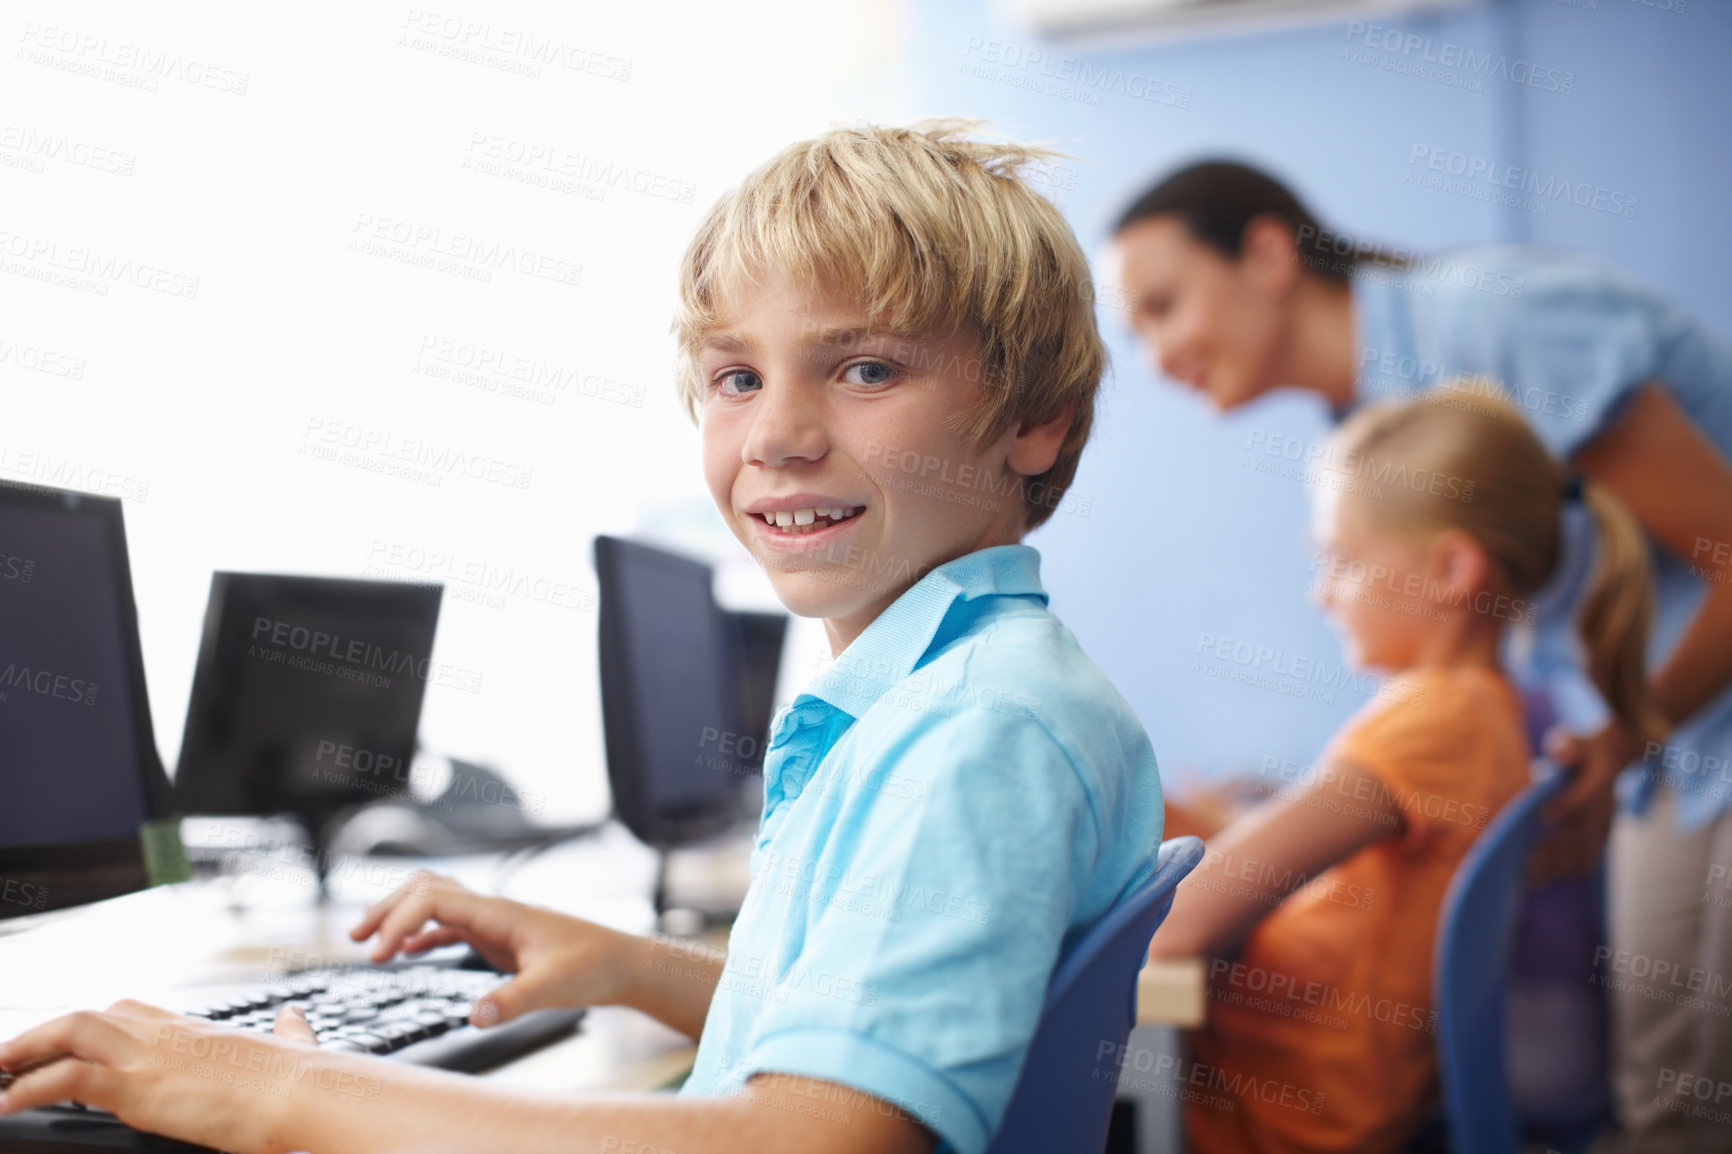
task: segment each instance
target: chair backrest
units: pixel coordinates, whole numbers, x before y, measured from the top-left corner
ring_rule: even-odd
[[[1150,939],[1171,908],[1175,887],[1202,859],[1204,846],[1197,837],[1180,837],[1161,844],[1154,873],[1144,887],[1117,906],[1091,928],[1051,977],[1040,1021],[989,1154],[1050,1154],[1055,1151],[1099,1151],[1105,1143],[1125,1042],[1135,1018],[1137,976],[1146,961]]]
[[[1511,1100],[1505,1060],[1505,998],[1518,919],[1526,894],[1525,870],[1530,850],[1542,831],[1541,809],[1565,787],[1567,776],[1545,760],[1535,762],[1536,780],[1496,815],[1462,860],[1446,893],[1441,914],[1434,974],[1438,1018],[1437,1049],[1451,1148],[1476,1154],[1517,1154],[1520,1144],[1518,1119]]]

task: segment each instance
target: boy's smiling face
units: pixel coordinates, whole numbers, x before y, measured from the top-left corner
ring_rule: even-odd
[[[867,331],[866,314],[855,300],[796,284],[774,272],[737,294],[721,323],[701,340],[692,355],[702,395],[700,418],[706,482],[729,527],[766,570],[781,600],[795,614],[824,618],[833,652],[839,653],[886,607],[931,569],[975,550],[1019,541],[1024,531],[1026,478],[1045,472],[1057,457],[1069,419],[1014,427],[978,452],[948,426],[951,418],[971,407],[983,386],[976,337],[965,331],[925,340]]]

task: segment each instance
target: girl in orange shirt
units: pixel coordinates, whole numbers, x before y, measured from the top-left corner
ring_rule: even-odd
[[[1179,888],[1171,914],[1153,940],[1151,956],[1209,956],[1210,1021],[1195,1037],[1185,1124],[1192,1152],[1398,1151],[1434,1110],[1438,1099],[1432,983],[1435,930],[1446,887],[1467,850],[1492,815],[1528,782],[1530,758],[1519,695],[1500,669],[1500,646],[1557,563],[1562,502],[1583,499],[1597,522],[1601,555],[1576,612],[1590,673],[1610,709],[1636,733],[1657,735],[1664,726],[1647,697],[1642,665],[1650,597],[1645,545],[1631,514],[1604,488],[1575,479],[1544,448],[1515,410],[1485,390],[1457,389],[1361,410],[1338,429],[1313,476],[1313,532],[1324,564],[1318,599],[1340,632],[1350,663],[1392,676],[1309,766],[1285,765],[1270,774],[1271,798],[1209,837],[1205,861]]]

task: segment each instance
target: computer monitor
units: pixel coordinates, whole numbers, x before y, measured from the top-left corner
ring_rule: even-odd
[[[143,889],[154,880],[150,847],[152,825],[169,815],[169,788],[153,737],[121,507],[118,499],[30,485],[0,483],[0,920],[70,907]]]
[[[665,850],[723,832],[741,820],[746,782],[761,769],[769,702],[781,645],[780,624],[772,615],[731,616],[713,601],[711,569],[700,562],[638,542],[599,535],[594,546],[599,585],[601,687],[608,767],[616,816],[644,843]]]
[[[755,760],[760,770],[763,754],[762,745],[767,742],[788,622],[788,614],[780,612],[725,611],[725,617],[733,624],[740,661],[740,686],[743,693],[747,732],[759,740]]]
[[[213,578],[174,785],[177,807],[189,815],[290,815],[308,828],[321,874],[326,823],[350,807],[407,791],[425,687],[438,672],[431,658],[443,587],[431,584],[218,572]]]

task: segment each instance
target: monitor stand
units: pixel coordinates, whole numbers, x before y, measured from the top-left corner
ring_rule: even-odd
[[[331,837],[339,810],[315,813],[277,813],[265,821],[277,823],[277,833],[264,843],[245,847],[191,846],[195,863],[195,876],[244,876],[260,869],[248,859],[291,853],[299,848],[305,855],[300,864],[310,869],[313,875],[313,906],[329,906],[333,895],[331,887]],[[229,905],[232,912],[241,912],[250,906],[236,893],[232,893]],[[301,835],[297,838],[290,831],[290,826]]]

